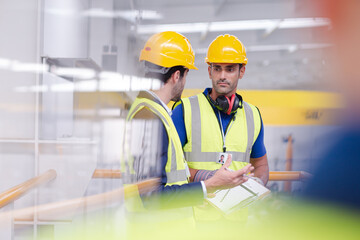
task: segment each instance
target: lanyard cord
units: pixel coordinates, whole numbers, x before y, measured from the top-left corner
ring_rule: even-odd
[[[223,140],[223,152],[226,152],[226,134],[224,134],[224,131],[221,117],[219,109],[218,111],[219,119],[220,123],[222,136]],[[228,132],[232,126],[232,125],[234,121],[229,120],[232,122],[230,122],[230,126],[228,128]],[[235,121],[235,117],[234,115],[234,119]],[[237,111],[235,114],[236,116]]]

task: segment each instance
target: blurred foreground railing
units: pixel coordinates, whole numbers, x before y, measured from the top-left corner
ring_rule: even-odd
[[[35,188],[56,178],[57,175],[55,170],[51,169],[38,176],[28,180],[14,187],[13,187],[2,193],[0,193],[0,208],[1,208],[10,203],[16,200],[25,194],[29,191]]]
[[[310,178],[312,175],[304,171],[270,171],[269,174],[269,181],[303,181]],[[120,170],[104,169],[96,169],[93,174],[93,178],[121,178],[121,174]]]
[[[71,216],[75,214],[79,211],[81,211],[82,207],[86,206],[87,211],[92,211],[100,209],[108,206],[112,204],[121,204],[121,200],[125,191],[130,198],[133,195],[141,194],[146,193],[154,189],[159,183],[159,179],[151,179],[140,182],[108,192],[91,196],[74,199],[35,206],[11,211],[7,212],[0,213],[0,225],[3,219],[7,219],[9,215],[13,216],[18,219],[33,219],[34,215],[46,214],[46,218],[55,218]]]

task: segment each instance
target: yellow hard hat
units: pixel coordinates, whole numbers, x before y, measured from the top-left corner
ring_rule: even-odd
[[[167,31],[152,35],[148,40],[145,45],[140,54],[139,61],[144,60],[160,66],[168,68],[176,66],[183,66],[189,69],[197,69],[194,64],[195,56],[193,50],[189,41],[186,37],[176,32],[171,31]]]
[[[237,63],[246,65],[248,60],[246,54],[245,48],[241,41],[236,37],[232,35],[227,34],[223,35],[219,35],[216,39],[212,41],[208,48],[207,57],[206,55],[205,62],[209,64],[212,63]]]

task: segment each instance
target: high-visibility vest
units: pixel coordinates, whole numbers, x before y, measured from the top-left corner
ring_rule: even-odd
[[[217,162],[220,152],[223,152],[223,138],[219,121],[213,108],[204,94],[201,93],[193,97],[182,99],[184,114],[184,119],[187,138],[187,142],[183,148],[185,153],[186,160],[190,168],[196,169],[213,170],[219,169],[222,165]],[[259,134],[261,126],[261,120],[259,112],[257,108],[249,103],[243,102],[243,107],[238,109],[227,127],[225,144],[226,148],[226,153],[232,153],[232,162],[229,168],[234,170],[238,170],[249,164],[252,147]],[[219,213],[211,213],[210,208],[195,208],[195,215],[197,220],[214,220],[220,218]]]
[[[180,140],[175,127],[169,114],[160,104],[156,103],[150,94],[142,91],[132,104],[127,117],[127,123],[133,120],[136,114],[142,110],[149,111],[157,116],[161,121],[168,135],[168,158],[165,168],[167,179],[166,186],[175,185],[180,185],[188,183],[187,168]],[[182,223],[188,226],[188,223],[193,224],[193,211],[191,207],[151,211],[151,213],[147,214],[139,194],[131,194],[132,196],[128,199],[125,191],[125,202],[126,208],[130,213],[134,213],[138,212],[143,220],[140,221],[146,223],[147,221],[151,221],[155,222],[159,221],[163,222],[168,220],[178,222],[184,220]],[[127,164],[122,164],[122,168],[124,173],[124,180],[128,177],[136,174],[131,163]],[[130,214],[131,217],[135,217],[138,222],[140,218],[137,217],[136,214]],[[129,159],[131,160],[131,155]]]

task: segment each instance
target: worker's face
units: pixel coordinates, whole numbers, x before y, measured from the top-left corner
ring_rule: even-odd
[[[240,69],[239,70],[240,66],[239,64],[217,63],[211,63],[208,68],[209,76],[212,81],[212,86],[215,92],[219,95],[225,95],[230,96],[235,93],[237,88],[238,80],[242,78],[245,72],[245,68],[244,66]]]
[[[187,68],[184,73],[183,77],[179,77],[179,79],[174,86],[172,90],[172,94],[173,98],[170,100],[177,102],[175,101],[179,101],[181,98],[182,93],[186,82],[186,77],[189,70]],[[180,75],[180,71],[178,71],[179,73]],[[177,72],[173,73],[176,74],[176,73]]]

